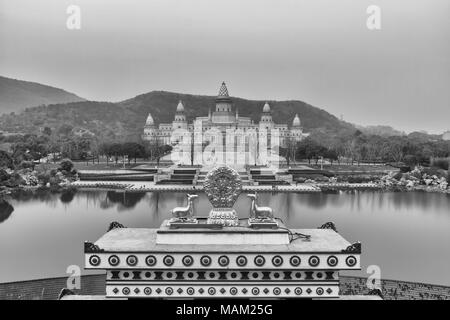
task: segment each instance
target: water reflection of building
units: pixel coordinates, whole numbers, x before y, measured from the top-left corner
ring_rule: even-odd
[[[279,133],[279,139],[281,145],[285,144],[287,138],[291,138],[298,141],[309,135],[303,132],[303,130],[299,116],[296,114],[290,127],[286,124],[277,124],[273,121],[270,104],[266,102],[262,108],[261,118],[259,123],[255,123],[250,117],[240,116],[237,108],[233,111],[233,103],[230,97],[225,83],[223,82],[220,88],[219,93],[215,101],[215,111],[209,110],[208,116],[195,117],[195,121],[200,121],[202,125],[202,130],[205,131],[212,129],[219,129],[223,134],[228,129],[241,129],[244,133],[254,129],[258,133],[267,130],[269,136],[272,129],[277,129]],[[157,127],[151,114],[149,113],[144,129],[143,140],[151,140],[155,138],[160,138],[166,145],[175,142],[171,140],[173,132],[177,129],[185,129],[192,133],[194,132],[194,123],[188,123],[185,113],[185,107],[182,101],[179,101],[175,113],[174,120],[170,123],[162,123]]]
[[[124,192],[108,191],[106,197],[110,202],[119,204],[121,209],[131,209],[135,207],[145,196],[145,192],[127,192],[129,193]]]

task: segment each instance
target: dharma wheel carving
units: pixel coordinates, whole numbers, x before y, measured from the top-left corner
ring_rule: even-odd
[[[205,178],[204,190],[209,200],[214,208],[231,208],[234,204],[242,190],[242,182],[237,171],[231,168],[226,166],[221,167],[218,167],[210,171]]]
[[[213,207],[209,215],[208,222],[210,224],[220,224],[226,226],[235,226],[239,224],[238,218],[236,212],[232,207],[241,193],[242,187],[242,182],[237,171],[227,166],[222,166],[214,169],[207,174],[204,185],[204,190],[209,200]]]

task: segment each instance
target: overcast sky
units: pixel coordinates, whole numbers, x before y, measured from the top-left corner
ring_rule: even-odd
[[[253,99],[299,99],[324,109],[338,117],[342,114],[345,120],[359,124],[386,124],[405,131],[424,130],[439,134],[450,128],[450,1],[446,0],[222,0],[179,0],[0,0],[0,75],[56,86],[93,100],[118,101],[154,90],[163,90],[187,93],[216,95],[221,81],[226,81],[231,95]],[[381,8],[381,30],[370,31],[366,26],[367,7],[373,3]],[[67,8],[71,3],[81,7],[81,30],[70,30],[66,28]]]

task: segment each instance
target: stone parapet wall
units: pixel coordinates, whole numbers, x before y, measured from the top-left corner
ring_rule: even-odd
[[[44,279],[4,283],[0,283],[0,300],[56,300],[62,288],[66,287],[67,277],[57,277]],[[382,280],[382,287],[383,299],[388,300],[450,300],[450,287],[428,284],[391,280]],[[86,275],[81,277],[81,290],[73,290],[76,294],[87,295],[105,295],[105,274],[99,275]],[[366,286],[367,279],[362,277],[344,276],[340,275],[340,291],[341,295],[364,295],[370,291]]]

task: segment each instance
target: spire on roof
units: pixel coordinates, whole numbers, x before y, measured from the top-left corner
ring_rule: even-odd
[[[179,112],[183,112],[184,110],[184,106],[181,100],[179,100],[179,103],[178,103],[176,111]]]
[[[149,113],[147,118],[146,120],[146,124],[144,125],[148,126],[152,126],[154,125],[154,121],[151,115],[151,113]]]
[[[265,101],[265,104],[263,108],[263,112],[265,113],[269,113],[270,111],[270,106],[267,101],[266,103]]]
[[[222,84],[220,88],[218,96],[221,97],[229,97],[228,89],[227,88],[225,82],[222,82]]]
[[[296,114],[293,121],[293,127],[299,127],[300,125],[300,119],[298,115],[299,114]]]

